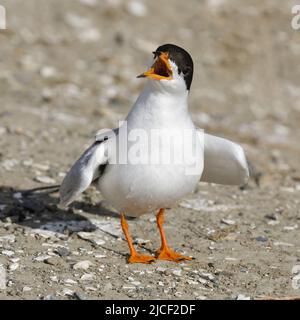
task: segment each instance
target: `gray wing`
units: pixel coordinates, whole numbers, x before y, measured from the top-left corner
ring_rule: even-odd
[[[208,134],[204,134],[204,170],[200,181],[228,185],[244,185],[247,181],[249,177],[249,171],[247,162],[243,148],[239,145],[228,140]]]
[[[88,188],[92,182],[100,176],[101,172],[101,166],[104,166],[108,162],[107,154],[107,150],[108,140],[104,140],[100,141],[97,141],[84,152],[80,158],[76,161],[67,174],[64,179],[62,183],[59,191],[60,195],[60,204],[59,206],[63,208],[67,206],[76,199],[75,198]]]

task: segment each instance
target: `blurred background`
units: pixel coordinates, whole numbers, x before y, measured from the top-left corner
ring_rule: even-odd
[[[294,174],[299,177],[300,69],[299,65],[300,43],[300,33],[291,28],[291,7],[297,1],[265,0],[238,1],[234,0],[191,0],[187,2],[174,0],[165,2],[129,0],[8,0],[1,0],[7,11],[7,29],[0,32],[0,151],[2,163],[0,167],[1,176],[8,184],[25,187],[32,184],[32,174],[28,175],[29,166],[24,165],[24,160],[48,163],[54,171],[50,174],[54,180],[60,171],[64,171],[85,146],[91,142],[94,134],[98,129],[118,126],[118,120],[123,120],[145,82],[135,76],[144,71],[152,56],[151,52],[158,46],[165,43],[173,43],[183,47],[191,53],[195,63],[195,70],[190,99],[190,107],[195,123],[206,131],[237,140],[246,147],[248,156],[258,170],[272,173],[272,184],[280,178],[285,178],[279,183],[291,183],[290,178]]]
[[[59,183],[72,163],[93,140],[96,132],[103,128],[114,128],[127,114],[144,84],[144,80],[135,77],[146,70],[154,49],[165,43],[175,43],[191,53],[195,63],[194,78],[190,94],[190,110],[195,124],[207,132],[231,139],[242,144],[250,161],[253,178],[244,192],[235,187],[206,186],[198,196],[220,205],[217,210],[220,215],[227,204],[240,205],[244,215],[234,216],[244,226],[243,245],[237,249],[240,254],[251,251],[249,263],[260,253],[261,261],[256,265],[267,267],[271,262],[286,261],[286,266],[277,266],[281,272],[273,274],[275,280],[268,292],[292,291],[289,281],[292,266],[288,260],[299,261],[299,252],[293,246],[298,243],[297,230],[300,217],[299,201],[300,185],[300,62],[300,30],[293,30],[291,26],[292,15],[291,9],[298,1],[284,0],[175,0],[168,1],[120,0],[0,0],[7,11],[7,30],[0,30],[0,187],[0,215],[19,216],[7,191]],[[191,219],[191,225],[218,226],[220,216]],[[266,247],[261,251],[260,242],[267,246],[269,239],[281,240],[265,262]],[[252,292],[256,292],[258,282],[263,293],[266,287],[261,277],[263,272],[257,267],[254,283]],[[266,234],[258,244],[248,239]],[[212,297],[224,297],[225,290]],[[289,229],[282,231],[282,220]],[[281,244],[295,241],[290,247]],[[191,204],[184,208],[194,208]],[[233,244],[229,242],[230,251]]]

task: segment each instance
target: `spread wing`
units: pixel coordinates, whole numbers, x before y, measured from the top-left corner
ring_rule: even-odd
[[[239,145],[228,140],[208,134],[204,134],[204,170],[200,181],[220,184],[233,185],[242,185],[246,183],[249,177],[249,171],[247,162],[243,148]]]
[[[107,149],[109,141],[106,139],[102,140],[98,140],[85,151],[81,156],[73,165],[70,170],[65,177],[62,183],[59,191],[60,193],[60,206],[65,207],[75,200],[76,197],[88,188],[91,183],[96,179],[100,177],[101,173],[108,160],[107,155]]]

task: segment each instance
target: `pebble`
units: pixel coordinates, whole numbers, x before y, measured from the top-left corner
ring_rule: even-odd
[[[256,241],[261,242],[267,242],[268,241],[268,237],[264,236],[259,236],[255,238]]]
[[[90,281],[94,280],[94,275],[90,273],[89,274],[85,273],[87,274],[83,274],[80,279],[83,281]]]
[[[37,169],[43,171],[48,171],[50,168],[50,166],[46,164],[44,164],[34,163],[33,166]]]
[[[138,17],[142,17],[146,16],[148,11],[147,8],[144,3],[143,3],[139,1],[133,0],[134,1],[130,1],[127,5],[127,9],[129,13],[133,15]]]
[[[132,281],[132,283],[131,281],[132,285],[136,286],[140,286],[141,284],[141,282],[139,281]]]
[[[272,221],[268,221],[268,225],[273,225],[271,226],[278,225],[280,222],[278,220],[270,220]]]
[[[93,243],[93,244],[100,245],[104,245],[105,243],[105,242],[102,237],[102,235],[103,234],[99,235],[95,232],[78,232],[77,235],[82,239],[87,240]]]
[[[84,288],[87,290],[90,291],[97,291],[97,288],[89,286],[88,286]]]
[[[111,283],[109,281],[108,284],[107,282],[103,288],[104,291],[107,291],[112,289],[113,287]]]
[[[9,269],[10,271],[14,271],[18,269],[19,268],[19,264],[17,263],[11,263],[13,264],[9,265]]]
[[[274,242],[274,245],[277,246],[285,246],[292,247],[295,245],[293,244],[292,244],[284,242]]]
[[[238,294],[238,297],[237,295],[236,300],[250,300],[250,297],[248,296],[246,296],[242,294]]]
[[[64,265],[64,261],[61,258],[57,257],[51,257],[46,259],[45,258],[44,263],[54,266],[62,266]]]
[[[71,254],[70,253],[70,252],[67,248],[63,247],[59,247],[53,252],[57,253],[60,257],[65,257]]]
[[[65,282],[64,283],[72,285],[78,284],[76,283],[78,282],[72,279],[67,279],[63,281]]]
[[[92,7],[94,7],[98,5],[98,0],[78,0],[81,4]]]
[[[73,294],[75,295],[73,296],[79,300],[87,300],[87,298],[84,294],[77,292],[76,292]]]
[[[175,269],[172,273],[174,274],[172,275],[179,276],[180,277],[182,273],[182,270],[180,269]]]
[[[23,195],[22,197],[22,193],[18,192],[13,194],[13,198],[17,199],[19,199],[17,200],[22,199]]]
[[[28,292],[32,290],[32,288],[28,286],[24,286],[26,287],[23,287],[22,291],[24,292]]]
[[[150,243],[150,240],[146,239],[139,238],[135,238],[134,241],[135,244],[146,245],[144,244]]]
[[[62,292],[63,295],[68,296],[73,296],[74,295],[74,291],[68,288],[64,288]]]
[[[56,182],[53,178],[46,176],[38,176],[34,179],[38,182],[44,183],[47,184],[54,184]]]
[[[0,242],[7,242],[11,243],[15,242],[15,235],[11,234],[9,235],[1,236],[0,238]]]
[[[292,226],[285,226],[284,225],[283,230],[288,231],[292,231],[297,229],[298,227],[298,225],[296,224]]]
[[[77,263],[73,265],[73,269],[76,270],[80,269],[85,270],[86,270],[91,266],[93,265],[91,261],[87,260],[82,260],[84,261],[77,262]]]
[[[213,281],[215,280],[215,278],[212,274],[208,273],[203,272],[199,273],[199,276],[204,279],[206,280]]]
[[[40,73],[43,78],[53,78],[57,76],[57,72],[56,68],[55,68],[51,66],[45,66],[41,68]]]
[[[48,259],[52,257],[49,255],[42,255],[38,256],[32,260],[39,262],[43,262]]]
[[[99,30],[95,28],[91,28],[84,30],[79,33],[78,36],[79,40],[83,43],[94,42],[98,42],[101,38],[101,34]]]
[[[2,163],[2,167],[3,166],[5,170],[10,171],[18,164],[18,161],[15,159],[6,159],[8,160],[4,160]]]
[[[5,268],[1,265],[0,266],[0,290],[5,290],[6,288],[6,272]]]
[[[225,260],[228,261],[238,261],[238,259],[231,257],[225,257]]]
[[[56,276],[52,276],[51,275],[50,280],[54,282],[58,282],[58,277]]]
[[[229,219],[222,219],[221,222],[227,225],[234,225],[237,223],[233,220]]]
[[[2,253],[4,255],[9,256],[9,257],[14,255],[14,251],[8,250],[3,250]]]
[[[182,295],[182,293],[180,292],[175,292],[174,296],[175,295],[177,297],[181,297]]]

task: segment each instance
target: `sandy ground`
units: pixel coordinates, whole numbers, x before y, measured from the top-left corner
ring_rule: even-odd
[[[296,1],[266,0],[231,1],[225,0],[190,1],[52,0],[1,0],[7,11],[8,29],[0,33],[0,299],[158,299],[257,299],[264,296],[282,297],[300,295],[296,266],[300,264],[299,232],[300,216],[300,172],[299,159],[300,83],[299,78],[300,32],[291,29],[291,6]],[[127,246],[121,235],[118,217],[104,201],[96,189],[90,188],[67,212],[57,209],[58,194],[24,195],[21,190],[59,183],[72,163],[93,140],[94,135],[100,128],[113,128],[125,117],[144,82],[134,77],[145,70],[154,48],[166,42],[175,43],[186,48],[195,59],[195,75],[190,96],[190,110],[196,124],[208,132],[232,139],[242,144],[252,165],[253,178],[245,188],[200,184],[195,193],[175,208],[168,210],[165,227],[170,244],[178,250],[195,257],[192,262],[179,263],[157,262],[151,265],[126,265]],[[146,215],[139,219],[131,219],[129,223],[132,234],[141,251],[153,253],[160,243],[153,215]]]

